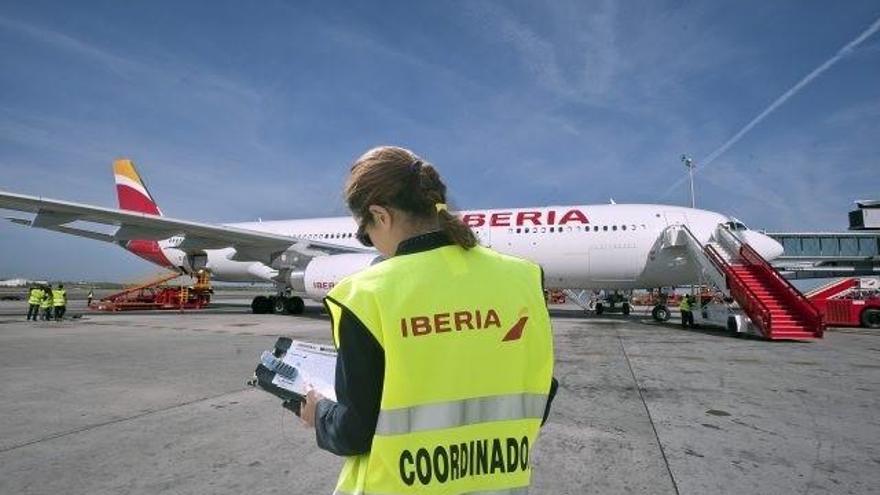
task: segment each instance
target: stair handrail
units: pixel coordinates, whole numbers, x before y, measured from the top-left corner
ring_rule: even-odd
[[[821,314],[815,306],[789,281],[783,277],[756,251],[748,243],[743,243],[741,249],[741,253],[746,260],[759,266],[774,279],[779,282],[796,304],[808,313],[820,332],[822,331],[822,318]]]
[[[765,335],[769,335],[769,331],[772,321],[772,314],[769,308],[764,302],[745,281],[717,251],[714,246],[708,245],[705,248],[711,260],[712,259],[723,268],[723,273],[727,274],[727,279],[731,294],[736,299],[736,295],[740,295],[745,302],[740,302],[741,307],[752,320],[756,322]]]
[[[729,235],[739,246],[739,253],[745,261],[753,265],[757,265],[783,288],[791,300],[803,310],[805,310],[812,323],[820,334],[824,331],[824,327],[822,315],[816,307],[789,281],[783,277],[751,246],[737,235],[730,231],[726,225],[719,225],[721,231]]]
[[[682,223],[676,223],[670,227],[677,227],[686,234],[689,242],[694,246],[696,251],[706,254],[706,247],[695,235],[688,226]],[[715,269],[720,275],[721,282],[726,282],[726,274],[723,268],[723,265],[719,266],[716,262],[715,264],[709,255],[709,265]],[[700,265],[704,265],[703,260],[698,259],[697,261]],[[723,290],[727,287],[718,287]],[[717,251],[714,255],[718,255]]]
[[[741,307],[752,320],[756,322],[765,335],[769,335],[769,329],[771,328],[772,316],[770,309],[757,295],[754,291],[731,266],[715,248],[710,244],[703,245],[688,227],[683,224],[676,224],[685,232],[690,241],[701,247],[702,251],[719,272],[723,275],[732,296],[736,299],[741,299],[745,302],[738,301]],[[736,298],[737,293],[742,297]]]

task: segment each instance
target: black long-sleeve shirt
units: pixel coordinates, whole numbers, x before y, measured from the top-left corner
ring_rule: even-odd
[[[335,375],[337,403],[325,398],[317,403],[315,424],[317,443],[320,448],[341,456],[359,455],[369,452],[378,419],[382,394],[385,366],[384,350],[372,334],[352,311],[335,301],[342,309],[338,324],[338,351]],[[399,244],[396,256],[411,254],[450,245],[452,241],[443,232],[432,232],[405,240]],[[542,423],[546,422],[558,386],[558,381],[552,377]]]

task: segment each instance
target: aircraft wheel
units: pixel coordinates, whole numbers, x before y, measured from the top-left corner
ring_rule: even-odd
[[[631,310],[629,303],[623,303],[622,308],[622,314],[626,316],[627,316],[630,314]]]
[[[733,336],[739,336],[738,328],[738,324],[736,318],[732,315],[728,317],[727,324],[727,329],[729,333]]]
[[[280,296],[276,296],[271,298],[272,302],[272,310],[276,313],[282,313],[286,312],[286,298]]]
[[[598,315],[600,315],[604,313],[604,305],[601,303],[597,303],[595,306],[595,313]]]
[[[288,314],[293,314],[295,315],[302,314],[304,310],[304,302],[302,298],[295,296],[294,297],[286,298],[284,300],[284,311]]]
[[[874,309],[867,309],[862,312],[860,320],[863,326],[869,328],[880,328],[880,310]]]
[[[655,306],[652,311],[652,316],[656,321],[661,322],[665,322],[669,320],[671,315],[667,307],[665,306]]]
[[[272,307],[272,304],[269,298],[265,296],[257,296],[252,300],[251,307],[253,314],[264,314],[270,312]]]

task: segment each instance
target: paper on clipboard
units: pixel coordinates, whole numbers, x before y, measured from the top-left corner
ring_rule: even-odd
[[[335,388],[335,377],[336,353],[333,348],[304,342],[290,341],[289,348],[279,357],[279,351],[265,351],[261,357],[261,364],[266,368],[274,372],[274,376],[271,380],[272,385],[292,392],[304,397],[310,389],[314,389],[328,399],[336,401]]]

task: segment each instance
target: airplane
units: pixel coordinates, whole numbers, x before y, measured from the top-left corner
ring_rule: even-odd
[[[251,306],[253,313],[303,313],[305,297],[319,302],[343,278],[382,260],[377,250],[360,245],[355,236],[357,225],[351,217],[341,217],[217,224],[198,223],[164,216],[131,160],[119,158],[113,165],[119,209],[108,208],[0,191],[0,208],[36,214],[33,218],[7,217],[12,223],[113,243],[152,263],[189,275],[207,269],[213,280],[233,282],[269,282],[275,284],[275,295],[254,297]],[[725,226],[769,261],[783,254],[783,246],[766,235],[750,230],[737,219],[707,210],[660,204],[610,204],[606,205],[572,205],[461,211],[456,214],[475,232],[480,244],[500,252],[530,260],[543,267],[546,287],[562,289],[628,289],[678,286],[695,283],[700,277],[699,263],[683,248],[663,245],[663,233],[672,225],[686,225],[701,245],[709,242],[719,225]],[[112,234],[82,227],[81,221],[118,227]]]

